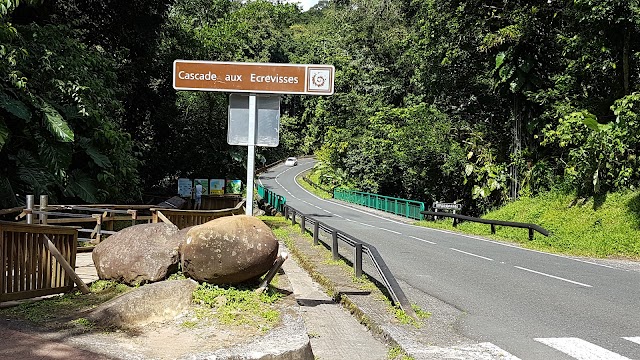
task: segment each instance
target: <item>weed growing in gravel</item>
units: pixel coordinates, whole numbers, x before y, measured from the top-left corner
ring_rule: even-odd
[[[414,360],[414,358],[409,356],[405,353],[401,347],[397,346],[390,348],[387,355],[388,359],[393,360]]]
[[[197,303],[212,309],[213,313],[200,311],[195,314],[199,318],[211,315],[223,324],[234,325],[246,325],[255,326],[260,328],[266,330],[274,326],[280,320],[280,312],[272,306],[285,295],[270,288],[265,292],[258,294],[251,289],[241,289],[233,287],[225,287],[209,284],[202,284],[193,292],[193,299]]]

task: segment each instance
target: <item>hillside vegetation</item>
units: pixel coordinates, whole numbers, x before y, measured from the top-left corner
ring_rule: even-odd
[[[334,65],[334,94],[330,96],[282,95],[279,147],[257,147],[256,162],[265,164],[292,155],[315,154],[321,162],[317,179],[321,187],[346,186],[369,192],[427,202],[456,200],[465,203],[469,214],[478,215],[516,199],[538,195],[556,189],[591,198],[640,188],[640,7],[638,1],[618,0],[531,1],[437,0],[321,0],[307,12],[293,4],[272,0],[198,0],[80,1],[0,0],[0,209],[21,206],[26,194],[48,194],[50,203],[106,203],[139,202],[144,194],[164,190],[163,196],[175,194],[177,178],[236,179],[246,176],[247,148],[227,144],[228,92],[176,91],[173,87],[173,62],[177,59],[214,61]]]
[[[468,222],[463,222],[456,228],[452,228],[452,219],[418,222],[423,226],[445,229],[480,235],[496,239],[517,242],[528,248],[572,255],[598,257],[640,259],[640,192],[613,193],[599,198],[584,199],[558,192],[551,192],[536,197],[524,198],[506,205],[497,210],[487,213],[483,218],[539,224],[553,234],[549,237],[545,237],[536,232],[534,241],[528,241],[528,231],[524,229],[497,226],[495,235],[490,234],[490,225]]]

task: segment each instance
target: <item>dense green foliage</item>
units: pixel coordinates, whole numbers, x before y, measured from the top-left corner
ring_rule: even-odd
[[[640,8],[638,0],[566,0],[489,2],[481,0],[324,0],[307,12],[279,1],[193,0],[164,0],[80,2],[65,0],[52,2],[0,0],[0,207],[14,206],[28,193],[51,195],[53,202],[140,201],[142,194],[165,187],[173,194],[177,177],[206,178],[244,178],[246,149],[226,144],[227,95],[223,93],[175,91],[172,87],[172,62],[176,59],[261,62],[334,64],[336,94],[328,97],[283,96],[280,147],[258,149],[258,164],[297,154],[318,154],[318,180],[327,186],[346,185],[359,190],[424,201],[463,201],[471,213],[490,209],[514,197],[536,195],[552,189],[568,190],[586,196],[637,188],[640,183],[638,108],[640,104]]]
[[[490,225],[470,222],[463,222],[453,229],[451,218],[435,222],[423,220],[420,225],[480,235],[519,243],[526,247],[539,250],[581,256],[640,259],[640,193],[631,191],[586,199],[577,199],[573,196],[558,192],[550,192],[538,196],[523,198],[508,204],[495,211],[487,213],[484,218],[531,223],[535,223],[547,229],[553,234],[548,238],[536,233],[533,241],[528,241],[528,230],[524,229],[498,226],[495,235],[490,234]]]

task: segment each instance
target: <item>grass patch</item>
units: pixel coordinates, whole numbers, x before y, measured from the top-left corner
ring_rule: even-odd
[[[336,293],[333,282],[318,271],[314,261],[305,254],[299,250],[295,243],[294,237],[303,238],[312,245],[313,239],[309,233],[301,234],[299,225],[292,225],[283,218],[265,217],[260,217],[264,222],[271,227],[276,237],[285,243],[285,245],[300,264],[314,280],[322,285],[330,296],[335,297]],[[376,293],[376,298],[384,302],[389,312],[394,315],[399,322],[406,325],[411,325],[415,327],[420,327],[420,323],[408,315],[398,306],[394,306],[389,298],[383,294],[376,284],[372,281],[364,274],[359,278],[355,276],[355,270],[343,259],[334,260],[331,251],[327,250],[323,245],[319,244],[313,246],[320,249],[322,253],[322,258],[318,261],[323,265],[336,267],[340,268],[343,273],[350,278],[352,283],[360,290]],[[432,314],[421,309],[416,305],[412,303],[412,307],[419,319],[426,319]],[[345,307],[353,309],[354,304],[345,304]]]
[[[32,302],[24,302],[14,307],[0,309],[0,315],[8,317],[27,320],[37,324],[42,324],[51,320],[76,316],[78,312],[91,309],[119,295],[131,290],[131,287],[111,281],[97,280],[90,285],[91,294],[83,294],[79,291],[56,296]],[[83,323],[83,319],[76,319],[77,325],[89,325]]]
[[[273,305],[285,295],[270,288],[266,291],[258,294],[252,289],[246,288],[224,287],[205,283],[200,285],[193,293],[194,302],[214,311],[202,311],[196,312],[196,317],[200,319],[212,317],[218,320],[221,324],[238,326],[243,325],[248,325],[266,331],[270,329],[280,321],[280,313]]]
[[[333,194],[306,181],[304,177],[306,176],[310,180],[316,184],[320,184],[319,173],[315,171],[311,170],[304,173],[298,177],[299,181],[298,181],[301,186],[308,191],[319,197],[323,199],[329,199],[333,198]]]
[[[502,240],[519,243],[528,248],[544,251],[579,256],[606,258],[623,258],[640,260],[640,192],[613,193],[601,198],[577,199],[574,195],[552,192],[540,196],[520,199],[487,214],[482,218],[538,224],[553,233],[548,238],[536,232],[534,241],[528,241],[528,229],[523,229],[497,226],[495,235],[490,234],[490,225],[470,222],[464,222],[453,228],[451,219],[434,222],[421,220],[418,225],[480,235],[498,240]]]
[[[71,323],[76,326],[74,327],[81,328],[82,328],[88,331],[93,329],[95,325],[93,322],[88,319],[84,318],[79,318],[71,321]]]

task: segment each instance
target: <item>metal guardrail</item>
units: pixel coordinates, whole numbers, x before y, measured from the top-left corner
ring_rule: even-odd
[[[264,201],[270,205],[279,212],[282,213],[284,212],[284,208],[286,204],[286,197],[279,195],[267,188],[263,186],[258,184],[257,189],[258,194]]]
[[[425,204],[422,202],[404,199],[385,196],[370,193],[362,192],[340,188],[335,188],[333,194],[334,198],[337,199],[364,206],[406,217],[418,220],[422,220],[421,212],[425,210]]]
[[[496,233],[495,225],[522,228],[527,228],[529,232],[529,240],[534,240],[534,230],[545,236],[549,236],[550,232],[539,225],[528,223],[513,222],[497,220],[477,218],[458,214],[428,211],[422,211],[421,214],[430,216],[445,217],[453,218],[453,227],[456,227],[460,220],[469,221],[487,224],[490,224],[492,234]]]
[[[285,220],[291,218],[292,224],[296,224],[296,215],[299,219],[302,233],[307,231],[306,225],[309,223],[313,224],[312,232],[314,245],[317,245],[320,240],[320,231],[322,231],[331,237],[331,244],[321,241],[331,248],[333,259],[337,261],[340,257],[338,250],[338,242],[341,241],[353,248],[353,265],[356,278],[363,275],[362,264],[363,253],[368,255],[382,280],[381,282],[388,292],[392,299],[393,303],[398,305],[406,314],[414,319],[418,319],[416,314],[407,298],[381,256],[375,247],[330,226],[310,216],[304,214],[290,206],[286,205],[284,209]]]

